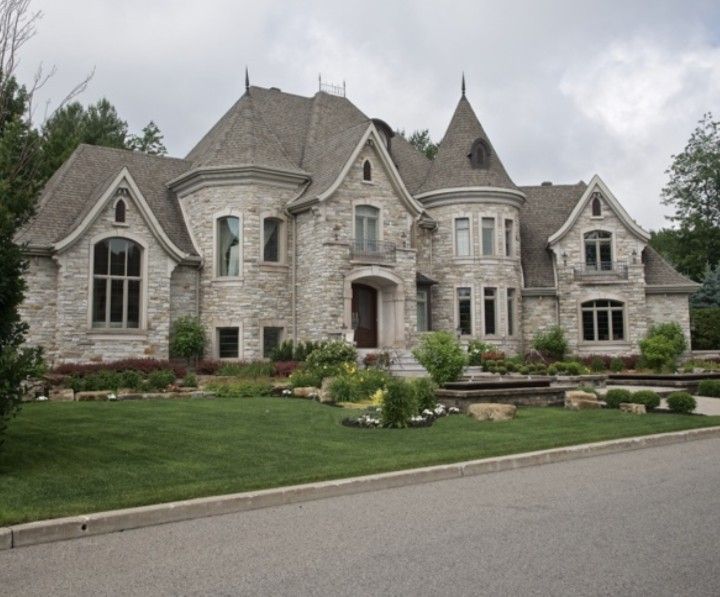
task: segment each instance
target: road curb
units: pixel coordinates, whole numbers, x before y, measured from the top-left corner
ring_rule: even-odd
[[[498,457],[328,481],[256,491],[194,499],[20,524],[0,529],[0,550],[97,535],[186,520],[252,510],[397,487],[516,469],[632,450],[667,445],[720,436],[720,426],[627,438]]]

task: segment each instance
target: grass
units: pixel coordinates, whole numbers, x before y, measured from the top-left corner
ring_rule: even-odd
[[[308,401],[271,398],[231,399],[130,402],[28,403],[12,423],[0,452],[0,525],[88,512],[285,485],[528,451],[587,442],[720,424],[720,417],[669,415],[634,416],[612,410],[575,412],[552,408],[520,408],[516,421],[505,423],[479,423],[462,416],[442,418],[431,428],[400,430],[343,428],[339,422],[349,411]]]

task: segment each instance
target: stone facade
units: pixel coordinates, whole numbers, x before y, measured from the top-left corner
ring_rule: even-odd
[[[655,324],[670,322],[675,322],[679,324],[684,331],[688,347],[690,346],[690,332],[689,299],[687,295],[667,294],[648,294],[646,297],[646,325],[648,329]]]

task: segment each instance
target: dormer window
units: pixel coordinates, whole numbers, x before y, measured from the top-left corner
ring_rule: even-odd
[[[602,217],[602,204],[599,193],[594,193],[592,201],[592,217]]]
[[[126,223],[126,205],[124,200],[120,198],[117,202],[115,206],[115,223]]]
[[[371,164],[369,160],[365,160],[364,164],[363,165],[363,180],[366,181],[371,181],[372,179],[372,168]]]
[[[477,139],[473,144],[470,153],[467,155],[470,160],[472,168],[479,169],[487,168],[489,164],[490,148],[484,139]]]

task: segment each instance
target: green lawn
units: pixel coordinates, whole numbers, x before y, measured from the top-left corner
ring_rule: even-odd
[[[5,443],[0,450],[0,525],[95,511],[408,468],[636,435],[720,424],[720,418],[667,415],[634,416],[616,411],[573,412],[555,408],[521,408],[515,421],[504,423],[479,423],[461,415],[441,419],[431,428],[399,430],[345,428],[339,422],[349,411],[301,400],[260,398],[248,399],[187,400],[132,402],[35,403],[26,405],[11,425]]]

